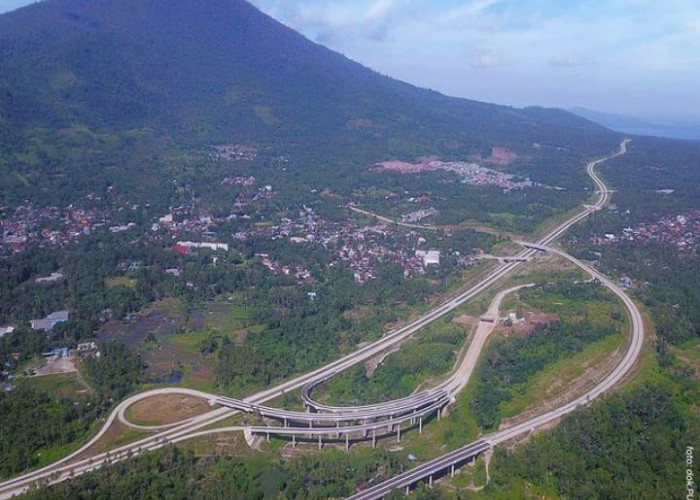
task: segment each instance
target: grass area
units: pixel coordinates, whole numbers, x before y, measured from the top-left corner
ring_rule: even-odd
[[[561,498],[554,487],[547,488],[536,486],[525,480],[521,479],[510,483],[506,487],[501,486],[495,491],[488,489],[477,492],[471,492],[467,498],[475,500],[540,500],[544,499],[549,500],[557,500]]]
[[[98,452],[103,453],[118,447],[132,443],[151,434],[147,432],[128,428],[120,424],[112,424],[117,426],[114,433],[108,433],[104,439],[98,443]]]
[[[78,449],[91,439],[99,430],[103,423],[99,420],[92,423],[88,431],[79,439],[70,443],[62,445],[56,445],[44,448],[42,448],[38,455],[40,457],[38,466],[35,468],[40,468],[48,465],[69,455]]]
[[[693,375],[696,380],[700,378],[700,339],[695,339],[671,348],[671,351],[675,356],[679,360],[694,371]]]
[[[622,334],[615,334],[585,347],[583,351],[569,359],[564,359],[549,365],[529,380],[521,393],[515,395],[513,399],[503,404],[501,408],[501,414],[506,418],[515,416],[530,408],[536,407],[549,399],[566,390],[575,381],[585,374],[588,369],[592,369],[601,364],[617,349],[622,346],[626,336]],[[600,380],[604,374],[598,374],[597,379],[591,379],[590,385]]]
[[[191,365],[189,366],[185,366],[183,370],[183,377],[180,386],[205,392],[214,393],[226,392],[217,386],[217,381],[213,378],[207,378],[197,375]]]
[[[129,278],[125,276],[121,276],[117,277],[106,278],[105,283],[107,288],[113,288],[121,286],[128,288],[132,288],[133,289],[136,285],[136,280]]]
[[[200,346],[201,342],[205,341],[212,335],[212,331],[205,329],[201,331],[172,334],[159,338],[160,343],[172,345],[185,352],[193,354],[199,353]]]
[[[253,332],[260,329],[262,326],[249,326],[250,312],[240,307],[224,305],[220,305],[214,310],[209,312],[206,321],[205,327],[201,330],[182,333],[175,333],[163,336],[158,341],[169,344],[189,353],[199,353],[203,342],[208,340],[211,337],[219,337],[228,336],[232,342],[240,341],[240,331],[244,329],[248,332]]]
[[[536,287],[522,290],[519,294],[520,300],[516,305],[516,309],[526,309],[556,314],[570,323],[587,322],[595,326],[622,328],[628,327],[627,315],[620,301],[607,289],[598,286],[586,292],[589,296],[585,298],[572,298],[569,292],[563,291],[557,291],[548,286],[546,287]],[[580,284],[579,288],[587,285]]]
[[[464,343],[472,327],[456,324],[448,317],[432,323],[423,330],[418,337],[406,341],[400,350],[387,356],[376,368],[370,377],[367,376],[367,364],[359,365],[336,377],[318,391],[319,400],[328,400],[331,404],[343,405],[348,404],[368,404],[387,399],[393,399],[406,396],[436,376],[441,377],[452,369],[456,360],[456,355]],[[370,362],[376,365],[377,359]]]
[[[642,310],[645,335],[645,341],[643,349],[635,368],[632,373],[627,379],[626,385],[631,388],[638,387],[642,387],[649,383],[656,384],[664,384],[667,380],[667,376],[661,369],[659,365],[658,357],[653,345],[656,334],[654,324],[649,315],[643,308]]]
[[[90,393],[88,388],[80,382],[75,373],[68,373],[64,374],[58,374],[16,379],[18,383],[53,396],[69,399],[79,399],[88,397]]]

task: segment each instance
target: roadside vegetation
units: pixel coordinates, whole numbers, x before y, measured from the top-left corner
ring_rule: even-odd
[[[15,381],[15,389],[11,392],[0,392],[0,421],[4,422],[0,429],[0,478],[6,478],[29,469],[48,464],[76,449],[102,423],[102,418],[109,412],[116,402],[140,384],[142,375],[141,360],[122,344],[105,343],[100,345],[101,356],[83,360],[90,388],[77,389],[80,385],[75,379],[75,375],[49,375],[33,378],[21,378]]]

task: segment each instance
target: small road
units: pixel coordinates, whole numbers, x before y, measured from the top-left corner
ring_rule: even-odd
[[[364,406],[348,407],[342,407],[325,405],[311,399],[310,391],[319,384],[308,385],[303,388],[302,397],[306,405],[320,412],[346,413],[350,411],[354,416],[359,412],[369,412],[379,408],[392,407],[399,402],[402,406],[419,404],[427,396],[435,397],[444,393],[448,394],[453,400],[468,382],[478,362],[479,357],[486,342],[496,325],[502,301],[509,294],[524,288],[534,286],[534,284],[526,284],[500,291],[492,300],[487,311],[479,322],[465,354],[457,361],[456,368],[450,377],[435,387],[398,400]]]
[[[355,212],[381,221],[390,224],[402,227],[413,229],[433,231],[437,231],[440,229],[438,226],[430,225],[425,225],[406,223],[402,222],[377,214],[352,206],[347,206],[350,210]]]
[[[534,286],[534,284],[527,284],[510,288],[499,292],[492,301],[487,311],[481,318],[496,318],[494,322],[485,319],[480,320],[473,338],[470,343],[467,351],[454,374],[443,384],[438,387],[444,387],[451,395],[455,400],[459,393],[468,383],[476,367],[482,351],[488,339],[498,322],[499,312],[503,299],[508,295],[521,289]]]

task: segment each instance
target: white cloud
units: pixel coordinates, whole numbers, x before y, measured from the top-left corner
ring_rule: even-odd
[[[571,54],[567,54],[563,55],[559,55],[550,57],[548,61],[549,66],[557,68],[572,68],[591,65],[594,62],[590,59],[577,57]]]
[[[475,69],[486,69],[498,67],[502,64],[499,59],[491,53],[486,52],[476,55],[471,61],[471,67]]]
[[[378,0],[371,4],[364,15],[364,22],[382,22],[404,4],[407,2],[398,0]]]

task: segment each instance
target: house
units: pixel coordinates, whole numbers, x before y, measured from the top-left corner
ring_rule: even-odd
[[[15,327],[13,326],[0,326],[0,338],[1,338],[6,335],[12,333],[15,329]]]
[[[229,250],[229,245],[225,243],[198,243],[187,241],[178,241],[175,247],[176,252],[181,248],[185,248],[189,249],[196,248],[205,248],[213,251],[222,250],[228,252]]]
[[[31,326],[33,330],[40,331],[49,331],[53,329],[55,325],[59,323],[66,322],[69,320],[69,311],[64,310],[54,312],[42,319],[31,320]]]
[[[440,250],[430,250],[426,251],[422,250],[416,250],[415,256],[422,259],[425,267],[432,265],[440,265]]]
[[[34,282],[41,284],[53,283],[62,280],[64,276],[61,272],[54,272],[49,275],[50,276],[36,278]]]
[[[79,343],[78,342],[77,348],[78,352],[83,352],[97,350],[97,346],[96,342],[92,341],[91,342]]]
[[[65,347],[58,347],[60,348],[55,348],[49,351],[43,352],[42,355],[44,357],[55,357],[68,358],[69,356],[69,348]]]
[[[164,216],[159,218],[159,224],[164,225],[172,225],[173,221],[173,215],[171,214],[167,214]]]

